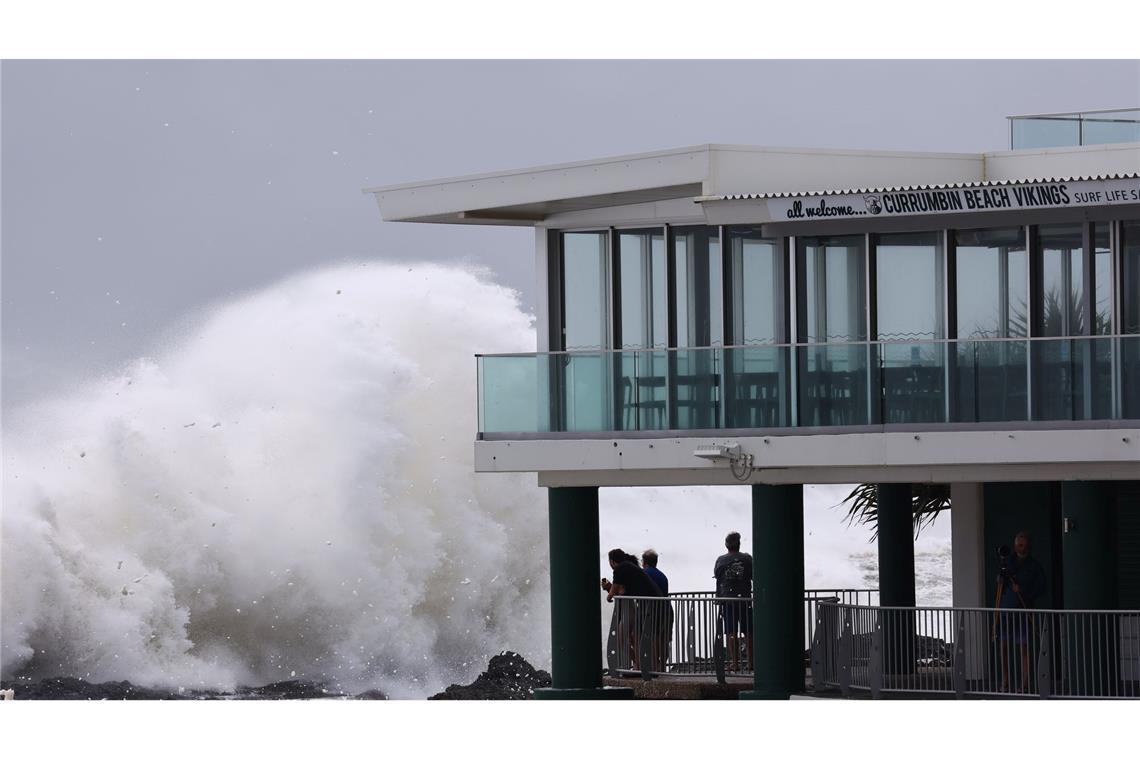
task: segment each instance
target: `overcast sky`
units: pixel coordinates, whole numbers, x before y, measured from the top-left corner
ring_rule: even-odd
[[[58,390],[156,348],[166,330],[219,300],[305,269],[344,259],[463,259],[489,267],[500,282],[520,290],[527,308],[534,306],[533,234],[527,229],[385,224],[363,187],[711,142],[901,150],[978,151],[1008,148],[1007,114],[1140,106],[1140,65],[1135,61],[1025,61],[481,62],[5,61],[0,72],[2,131],[2,275],[3,405],[9,407]]]

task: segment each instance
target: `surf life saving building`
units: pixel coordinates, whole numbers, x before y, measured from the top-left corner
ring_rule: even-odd
[[[894,607],[915,621],[912,498],[913,484],[949,484],[954,604],[947,641],[955,641],[945,689],[967,693],[997,668],[998,655],[967,651],[971,630],[987,645],[999,638],[996,618],[965,615],[994,607],[1001,545],[1025,528],[1048,580],[1036,606],[1044,612],[1032,624],[1032,693],[1119,697],[1140,679],[1140,623],[1140,553],[1140,110],[1010,118],[1010,150],[965,154],[706,145],[371,189],[386,221],[533,227],[538,287],[536,352],[478,356],[477,472],[535,472],[549,499],[554,697],[603,697],[598,600],[598,487],[750,484],[753,508],[755,684],[750,696],[782,698],[803,690],[803,483],[878,484],[879,613],[866,619],[859,609],[837,609],[812,648],[813,678],[845,688],[889,689],[892,673],[915,672],[915,663],[891,666],[882,635],[884,611]],[[1011,667],[1027,634],[1014,632],[1001,667]],[[1103,693],[1077,683],[1096,677],[1116,685]]]

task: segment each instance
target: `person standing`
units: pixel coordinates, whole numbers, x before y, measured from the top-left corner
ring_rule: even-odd
[[[668,658],[674,622],[674,612],[672,603],[666,600],[659,603],[651,603],[654,608],[653,615],[653,629],[655,633],[652,653],[655,670],[664,671]],[[658,567],[659,554],[650,547],[642,553],[642,564],[645,572],[659,588],[663,596],[667,598],[669,593],[669,582],[667,577]]]
[[[739,637],[743,633],[749,671],[753,669],[752,619],[753,615],[752,594],[753,561],[751,555],[740,551],[741,535],[735,531],[728,534],[725,539],[726,554],[719,556],[714,565],[714,577],[716,581],[716,596],[725,599],[739,599],[740,601],[721,601],[725,633],[727,638],[731,669],[738,670],[740,648]]]
[[[668,596],[669,592],[669,584],[667,576],[658,569],[659,554],[651,548],[645,550],[642,555],[642,564],[645,572],[657,586],[664,596]]]
[[[1021,692],[1029,692],[1029,644],[1032,633],[1029,613],[1019,611],[1036,609],[1046,587],[1045,573],[1041,563],[1030,555],[1031,540],[1027,531],[1022,530],[1015,535],[1013,553],[998,580],[1001,591],[999,606],[1001,610],[1010,612],[1000,615],[1003,619],[1000,627],[1002,691],[1008,691],[1010,676],[1009,651],[1011,644],[1017,644],[1020,650],[1021,678]]]
[[[613,572],[613,583],[604,577],[601,581],[601,586],[607,593],[607,601],[612,602],[615,596],[650,597],[663,597],[662,592],[645,571],[638,566],[636,557],[629,555],[619,548],[615,548],[608,553],[608,560]],[[631,652],[631,660],[636,668],[639,661],[640,638],[644,630],[651,632],[656,608],[651,600],[638,600],[623,609],[615,609],[615,614],[623,611],[633,613],[629,616],[618,614],[619,630],[628,626],[628,636]],[[619,634],[619,641],[626,638]]]

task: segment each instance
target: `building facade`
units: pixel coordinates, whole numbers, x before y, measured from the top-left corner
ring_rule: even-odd
[[[535,231],[538,345],[531,355],[479,355],[476,469],[481,472],[534,472],[549,491],[554,696],[601,696],[598,598],[593,581],[598,561],[597,488],[632,485],[751,485],[753,492],[755,697],[785,697],[802,689],[803,491],[804,483],[877,483],[881,607],[915,607],[910,487],[916,483],[950,484],[955,608],[983,608],[994,603],[999,546],[1026,529],[1050,580],[1040,606],[1058,610],[1140,610],[1140,137],[1135,112],[1116,119],[1098,141],[1098,120],[1083,117],[1074,140],[1055,116],[1011,121],[1012,150],[976,154],[799,149],[709,145],[370,190],[387,221],[531,226]],[[1132,646],[1123,627],[1115,646]]]

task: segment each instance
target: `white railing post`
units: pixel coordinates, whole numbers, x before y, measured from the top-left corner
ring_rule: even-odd
[[[687,625],[686,660],[689,665],[691,670],[695,671],[697,666],[696,625],[696,620],[695,603],[688,604]]]
[[[1052,667],[1051,644],[1051,628],[1049,624],[1047,615],[1041,615],[1037,618],[1040,622],[1038,633],[1039,649],[1037,668],[1038,672],[1038,690],[1040,698],[1049,698],[1052,694]]]
[[[812,687],[814,691],[820,691],[828,674],[824,663],[826,654],[824,648],[831,639],[830,629],[823,605],[817,603],[815,608],[816,616],[816,623],[812,638],[811,653]]]
[[[965,680],[966,650],[965,646],[966,632],[965,620],[967,613],[963,611],[955,611],[956,624],[955,631],[955,641],[953,659],[953,685],[956,697],[961,700],[965,693]]]
[[[884,670],[883,663],[884,654],[883,641],[883,623],[882,616],[892,611],[879,610],[874,619],[871,641],[870,654],[868,669],[869,686],[872,698],[876,699],[880,698],[883,685]]]
[[[839,684],[841,692],[844,697],[850,696],[851,688],[852,634],[851,612],[850,608],[842,607],[842,629],[839,642]]]

